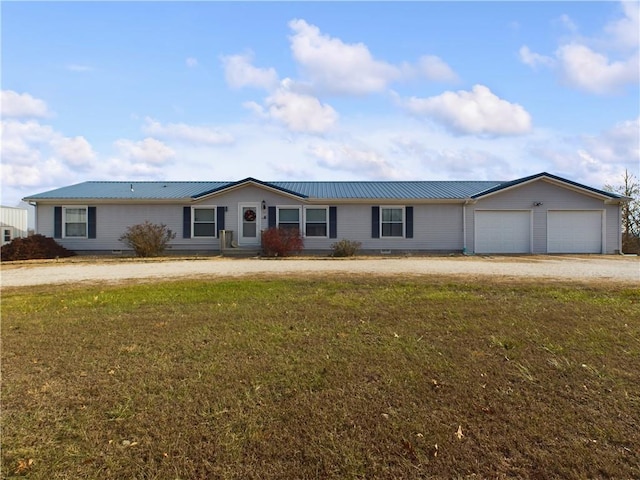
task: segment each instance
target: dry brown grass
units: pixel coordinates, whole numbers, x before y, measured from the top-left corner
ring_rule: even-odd
[[[640,291],[625,285],[487,281],[480,284],[445,278],[375,278],[342,275],[325,279],[313,278],[188,281],[93,287],[13,289],[2,294],[2,478],[198,479],[203,478],[640,478]]]

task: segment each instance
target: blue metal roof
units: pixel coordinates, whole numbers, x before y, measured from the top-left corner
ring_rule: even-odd
[[[251,178],[235,182],[135,182],[89,181],[26,197],[25,200],[99,200],[147,200],[196,199],[250,182],[281,191],[298,197],[312,199],[461,199],[468,198],[475,193],[500,185],[503,182],[477,181],[402,181],[326,182],[322,181],[314,182],[263,182]]]
[[[544,177],[550,178],[612,198],[623,198],[619,195],[599,190],[543,172],[538,174],[508,182],[498,181],[299,181],[282,181],[266,182],[251,178],[233,182],[208,181],[170,181],[164,182],[152,181],[140,182],[90,181],[77,184],[26,197],[24,201],[53,200],[179,200],[190,201],[246,184],[251,183],[276,190],[291,195],[312,200],[365,200],[369,199],[410,200],[459,200],[469,198],[478,198],[518,184]]]
[[[378,182],[269,182],[285,190],[298,192],[309,198],[320,199],[461,199],[468,198],[474,193],[500,185],[501,182],[479,181],[382,181]]]
[[[229,182],[199,182],[195,181],[179,182],[157,182],[153,181],[143,182],[91,181],[77,184],[26,197],[25,200],[63,199],[71,200],[90,199],[147,200],[189,199],[204,191],[216,189],[229,184]]]

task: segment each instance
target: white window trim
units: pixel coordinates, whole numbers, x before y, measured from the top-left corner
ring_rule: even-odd
[[[406,238],[406,213],[405,206],[391,205],[379,205],[379,238],[396,239]],[[401,209],[402,213],[402,235],[398,236],[389,236],[383,235],[383,209]],[[390,223],[389,221],[385,223]]]
[[[299,230],[302,235],[303,233],[304,221],[303,217],[302,208],[301,206],[291,205],[276,205],[276,227],[279,228],[280,224],[280,209],[291,210],[298,210],[299,214]],[[287,223],[289,222],[284,222]]]
[[[14,237],[13,227],[2,227],[2,244],[8,243],[12,241]],[[9,239],[8,240],[4,237],[8,231],[9,235]]]
[[[316,206],[314,205],[304,206],[304,210],[303,233],[302,231],[304,237],[307,237],[306,233],[307,221],[307,209],[318,210],[325,210],[326,214],[326,218],[325,222],[327,235],[323,236],[309,236],[308,238],[320,239],[325,238],[329,238],[329,206],[320,205]],[[319,224],[321,222],[311,222],[315,224]]]
[[[77,239],[88,239],[89,221],[89,211],[87,205],[62,205],[62,226],[61,224],[62,231],[62,238]],[[85,236],[67,236],[66,231],[67,231],[66,226],[67,225],[66,218],[66,209],[84,209],[86,214],[85,229]]]
[[[208,238],[218,238],[217,231],[218,231],[217,226],[217,206],[202,205],[200,206],[191,206],[191,239]],[[195,234],[195,223],[196,225],[195,216],[195,210],[202,210],[200,209],[209,210],[213,209],[214,213],[214,236],[201,236],[203,235],[197,236]],[[203,221],[198,223],[204,223]]]

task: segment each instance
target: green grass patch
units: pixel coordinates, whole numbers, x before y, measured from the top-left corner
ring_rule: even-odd
[[[525,282],[509,284],[495,282],[471,283],[432,278],[339,277],[165,282],[112,286],[41,287],[3,292],[2,303],[2,477],[134,479],[257,478],[640,478],[640,290],[623,286]]]

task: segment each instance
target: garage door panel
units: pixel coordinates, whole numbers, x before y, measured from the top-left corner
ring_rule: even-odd
[[[531,217],[529,211],[475,211],[475,253],[531,253]]]
[[[547,216],[547,249],[548,253],[602,253],[602,211],[590,210],[592,211],[548,211]]]

